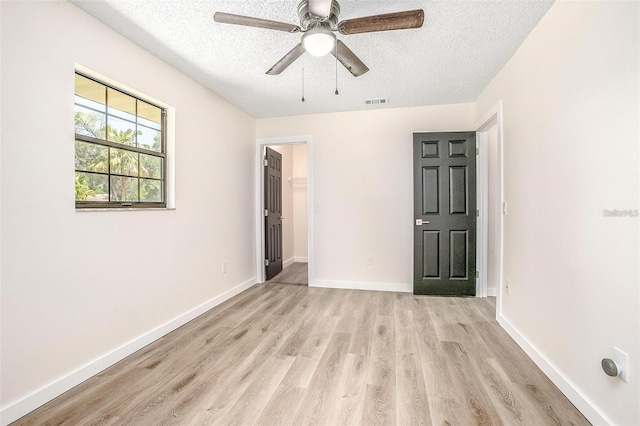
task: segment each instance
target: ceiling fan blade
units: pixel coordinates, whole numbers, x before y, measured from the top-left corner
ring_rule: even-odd
[[[221,12],[216,12],[214,15],[214,20],[219,23],[239,25],[276,30],[293,33],[302,31],[299,26],[292,24],[245,16]]]
[[[353,76],[357,77],[369,71],[369,69],[341,40],[337,40],[337,58],[342,64]],[[336,51],[333,49],[332,54],[336,57]]]
[[[316,17],[321,18],[328,18],[331,12],[332,0],[308,0],[309,12]]]
[[[424,11],[420,9],[408,11],[398,12],[345,20],[338,24],[338,31],[342,34],[346,35],[370,32],[384,31],[415,28],[419,28],[423,25],[424,19]]]
[[[283,71],[289,66],[305,52],[305,49],[300,42],[299,44],[290,51],[282,58],[272,67],[265,74],[272,75],[278,75]]]

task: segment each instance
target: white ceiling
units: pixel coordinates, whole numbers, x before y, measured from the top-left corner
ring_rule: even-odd
[[[339,63],[337,72],[339,95],[335,96],[336,64],[333,55],[317,58],[306,53],[279,76],[269,76],[264,73],[300,41],[301,34],[215,23],[212,14],[220,11],[298,24],[297,8],[299,0],[264,0],[260,1],[222,0],[70,0],[76,5],[126,37],[257,118],[379,108],[365,105],[365,98],[389,98],[388,107],[400,107],[473,102],[485,87],[511,56],[553,3],[544,0],[523,1],[339,0],[341,12],[338,20],[422,8],[425,12],[424,26],[418,29],[350,35],[336,34],[371,70],[356,79]],[[303,67],[306,101],[301,103]]]

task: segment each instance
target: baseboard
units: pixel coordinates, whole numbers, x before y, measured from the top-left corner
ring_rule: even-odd
[[[313,285],[309,284],[312,287],[335,288],[342,289],[367,290],[378,291],[392,292],[413,293],[413,285],[405,283],[390,283],[368,282],[330,281],[326,280],[316,280]]]
[[[580,391],[578,387],[557,368],[536,346],[502,315],[498,315],[497,321],[502,327],[516,342],[533,361],[588,420],[594,425],[610,425],[615,424],[603,413]]]
[[[293,264],[294,263],[308,263],[308,258],[306,257],[293,257],[283,262],[283,268],[285,268]]]
[[[54,381],[23,398],[5,407],[0,410],[0,425],[5,426],[18,419],[93,376],[156,340],[169,333],[211,309],[252,286],[256,283],[257,279],[253,278],[225,292],[134,339],[106,354],[88,363],[63,377]]]
[[[490,297],[497,297],[498,293],[498,289],[496,288],[487,288],[487,296]]]

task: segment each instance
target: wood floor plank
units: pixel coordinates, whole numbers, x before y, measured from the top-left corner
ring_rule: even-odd
[[[413,354],[417,353],[417,348],[415,340],[415,334],[416,330],[414,326],[413,312],[405,309],[400,305],[396,305],[394,311],[394,317],[395,343],[396,355],[405,354]]]
[[[429,339],[433,341],[437,341],[439,340],[435,326],[430,311],[430,298],[426,297],[416,297],[414,300],[416,306],[412,308],[413,327],[416,333],[421,336]]]
[[[256,424],[263,426],[274,426],[289,425],[293,423],[293,414],[297,410],[301,397],[304,393],[303,389],[296,387],[289,386],[281,384],[275,392],[257,419]]]
[[[343,296],[345,302],[343,303],[339,318],[335,331],[354,334],[357,324],[357,319],[356,315],[358,307],[360,303],[359,299],[362,295],[362,291],[350,290]]]
[[[416,334],[421,328],[416,326],[411,309],[417,306],[413,303],[406,303],[411,298],[407,297],[396,297],[394,303],[395,350],[396,364],[396,386],[397,416],[398,424],[405,425],[427,425],[431,424],[429,401],[426,390],[423,373],[417,346]]]
[[[393,316],[394,312],[394,304],[395,294],[388,292],[380,292],[378,296],[378,309],[377,314],[385,316]]]
[[[482,311],[488,320],[496,320],[496,313],[497,297],[487,297],[481,299],[479,304],[477,304],[477,308]]]
[[[293,387],[306,389],[311,381],[320,359],[310,358],[298,356],[282,381],[282,385]]]
[[[295,262],[290,265],[284,268],[285,269],[269,281],[273,282],[291,284],[304,285],[308,285],[308,271],[307,264],[302,262]]]
[[[451,375],[458,388],[464,392],[465,396],[466,407],[468,411],[473,417],[476,424],[503,424],[495,409],[486,395],[486,392],[478,375],[477,371],[473,369],[468,355],[457,342],[443,342],[442,344],[446,354],[448,362],[451,367]]]
[[[475,324],[474,326],[484,341],[492,342],[490,349],[493,353],[493,357],[499,360],[501,367],[505,371],[512,382],[518,383],[524,385],[542,385],[541,378],[546,376],[542,375],[539,369],[517,344],[514,340],[505,333],[495,321],[488,321]]]
[[[396,378],[397,422],[401,425],[428,425],[432,424],[429,404],[429,399],[427,395],[421,363],[417,354],[404,353],[399,355],[397,359]]]
[[[333,410],[332,415],[328,420],[327,424],[334,425],[360,425],[362,420],[367,376],[369,367],[370,357],[366,355],[356,355],[349,352],[346,356],[344,372],[341,378],[338,394],[341,398],[339,409]]]
[[[314,318],[306,318],[298,322],[294,332],[290,335],[279,351],[279,355],[284,356],[296,356],[301,350],[303,346],[316,328],[317,322]]]
[[[484,379],[484,387],[493,404],[501,417],[505,419],[506,424],[535,426],[539,421],[538,417],[531,406],[521,394],[516,384],[511,383],[506,374],[500,367],[496,360],[492,359],[475,359],[474,361],[478,368]]]
[[[361,303],[356,314],[357,322],[356,327],[350,347],[348,352],[360,355],[367,355],[371,353],[372,348],[371,344],[373,333],[373,320],[377,311],[377,298],[370,292],[362,292]]]
[[[375,320],[372,357],[369,369],[369,377],[365,395],[365,402],[363,416],[363,424],[396,424],[396,383],[395,336],[395,329],[393,317],[377,315]]]
[[[495,313],[494,311],[488,314],[485,309],[481,308],[481,305],[490,306],[483,303],[477,303],[475,298],[457,298],[457,303],[460,308],[467,318],[473,323],[486,321],[490,321],[495,319]]]
[[[210,392],[216,383],[220,386],[231,378],[236,377],[238,369],[255,358],[260,364],[269,359],[263,356],[251,356],[260,346],[273,347],[273,340],[279,341],[279,336],[263,331],[263,325],[269,321],[268,317],[261,322],[256,322],[256,327],[248,329],[244,328],[234,333],[224,340],[219,347],[215,347],[201,356],[197,361],[180,370],[179,374],[170,383],[169,387],[164,386],[150,389],[141,394],[145,396],[136,407],[127,411],[138,414],[130,419],[123,415],[123,420],[131,424],[155,424],[166,421],[174,416],[173,411],[185,404],[193,404],[206,394],[205,389]],[[226,389],[226,396],[230,395],[229,389]],[[221,347],[225,349],[223,354],[220,353]],[[215,365],[210,365],[215,358]]]
[[[234,425],[253,424],[267,404],[270,398],[275,392],[283,378],[291,366],[294,359],[291,357],[276,357],[260,369],[257,375],[247,388],[238,399],[229,412],[217,419],[222,423],[228,425]]]
[[[319,318],[318,317],[317,326],[302,347],[299,353],[299,357],[311,358],[316,359],[320,359],[333,333],[338,331],[336,328],[339,318],[331,316],[323,316]]]
[[[581,414],[495,321],[495,299],[457,299],[364,291],[315,288],[270,281],[251,288],[156,341],[15,422],[14,425],[144,425],[184,426],[230,424],[298,425],[421,424],[450,425],[493,424],[518,425],[589,425]]]
[[[337,386],[345,361],[351,335],[346,333],[334,333],[329,342],[309,384],[294,420],[294,424],[300,425],[321,424],[332,415],[332,410],[339,408],[336,405]]]
[[[580,425],[587,424],[583,416],[563,394],[559,393],[554,385],[540,387],[531,384],[525,385],[517,384],[517,387],[522,390],[521,394],[526,396],[528,400],[533,402],[533,406],[537,411],[540,419],[545,419],[543,424],[566,425]]]

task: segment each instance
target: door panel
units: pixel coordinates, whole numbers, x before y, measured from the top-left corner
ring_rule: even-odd
[[[449,295],[475,295],[476,241],[476,184],[475,180],[476,142],[474,132],[454,132],[450,133],[414,133],[414,211],[416,222],[414,226],[414,294]]]
[[[430,214],[437,214],[439,211],[439,194],[438,190],[439,184],[439,169],[436,167],[422,167],[422,205],[423,215]]]
[[[422,276],[425,278],[440,278],[440,266],[439,257],[440,235],[439,231],[422,231],[423,243],[423,272]]]
[[[264,168],[265,195],[264,204],[267,214],[265,218],[265,257],[267,261],[266,270],[266,280],[270,280],[282,271],[283,262],[282,257],[283,253],[282,242],[282,155],[273,149],[266,147],[266,156],[267,162]]]
[[[450,277],[453,279],[468,279],[468,231],[450,231]]]
[[[468,212],[467,200],[468,202],[467,187],[468,187],[466,175],[467,167],[465,166],[458,166],[454,167],[449,167],[449,212],[451,214],[459,214],[466,215]]]

